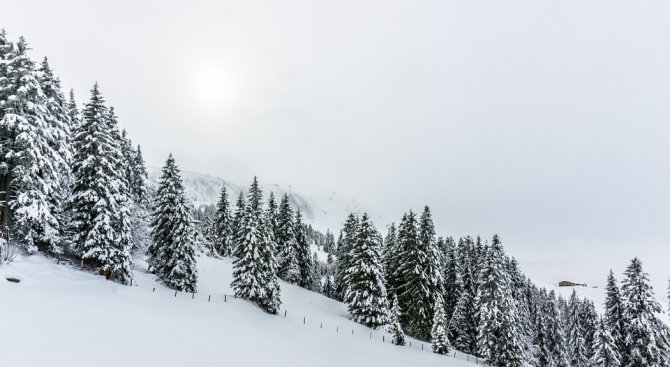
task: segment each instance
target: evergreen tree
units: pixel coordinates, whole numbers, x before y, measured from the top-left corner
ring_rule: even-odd
[[[663,332],[664,327],[655,314],[661,312],[661,308],[656,300],[647,275],[642,269],[641,263],[636,257],[626,269],[621,291],[623,310],[625,343],[624,358],[626,367],[636,367],[659,366],[668,365],[668,341]]]
[[[295,240],[293,243],[295,247],[294,252],[296,256],[299,273],[299,278],[298,285],[304,288],[309,288],[312,283],[312,269],[315,263],[312,260],[310,252],[310,247],[305,232],[304,226],[302,222],[302,216],[300,210],[297,210],[296,213],[293,227],[295,232]]]
[[[334,298],[335,296],[335,286],[333,278],[331,274],[329,273],[328,272],[323,281],[323,283],[321,289],[321,293],[327,297],[330,298]]]
[[[363,214],[357,227],[356,236],[350,254],[350,265],[345,278],[347,282],[347,291],[344,298],[350,313],[355,321],[371,328],[375,329],[387,323],[388,307],[386,291],[383,280],[380,250],[381,245],[375,230],[367,214]]]
[[[460,264],[458,260],[459,253],[464,253],[464,250],[468,245],[463,237],[459,242],[458,249],[450,242],[445,242],[444,249],[444,268],[443,272],[444,286],[444,303],[447,320],[451,320],[457,303],[459,299],[462,285],[459,277],[462,273],[464,269],[460,269]]]
[[[446,355],[449,351],[449,345],[447,337],[447,330],[445,313],[444,309],[445,307],[439,299],[435,307],[435,314],[433,318],[431,334],[431,339],[432,349],[434,353]]]
[[[595,335],[597,331],[599,316],[592,301],[587,299],[581,300],[579,311],[585,344],[586,356],[589,361],[593,360],[594,352]]]
[[[449,332],[453,341],[453,346],[457,349],[465,353],[472,354],[476,354],[477,350],[476,344],[477,338],[477,330],[478,324],[475,305],[476,293],[476,282],[474,272],[467,251],[463,251],[461,258],[462,279],[461,279],[462,289],[449,326]]]
[[[351,265],[351,252],[355,241],[358,228],[358,218],[352,213],[350,213],[346,220],[338,242],[337,257],[335,276],[336,292],[338,300],[343,300],[344,296],[347,292],[348,281],[346,280],[348,270]]]
[[[232,228],[233,230],[233,252],[241,241],[242,229],[243,222],[246,205],[244,196],[244,192],[241,191],[236,202],[235,210],[233,216]]]
[[[384,249],[383,253],[384,273],[385,285],[387,289],[389,300],[392,301],[397,295],[397,290],[399,286],[398,282],[395,276],[395,270],[399,263],[397,243],[397,235],[395,223],[393,223],[388,227],[388,231],[384,241]]]
[[[147,191],[146,183],[148,176],[140,145],[137,145],[133,155],[129,158],[131,159],[130,163],[131,171],[130,175],[131,179],[129,183],[131,193],[136,204],[145,208],[148,206],[148,189]]]
[[[594,356],[591,364],[596,367],[621,367],[620,358],[615,341],[608,329],[606,321],[601,319],[598,324],[598,328],[595,335],[593,348],[594,352]]]
[[[437,247],[434,228],[429,208],[426,206],[421,216],[418,231],[416,227],[414,214],[410,211],[400,229],[398,235],[398,245],[402,262],[396,270],[402,285],[400,290],[399,301],[406,314],[406,324],[413,334],[419,338],[426,339],[430,338],[433,317],[436,305],[442,301],[443,288],[442,287],[443,281],[440,269],[441,256]]]
[[[515,302],[510,291],[510,279],[505,271],[503,263],[505,256],[500,240],[496,234],[486,255],[479,278],[479,287],[477,297],[475,302],[479,311],[478,344],[479,354],[487,360],[492,366],[507,367],[521,366],[523,362],[523,349],[520,332],[517,323],[517,311]]]
[[[233,249],[233,220],[229,209],[228,194],[225,185],[222,188],[213,225],[214,233],[214,248],[218,255],[223,256],[228,256],[232,255]]]
[[[247,195],[247,201],[240,222],[240,231],[238,235],[238,243],[233,254],[236,258],[233,264],[233,279],[231,286],[235,292],[236,296],[254,301],[262,310],[275,315],[279,310],[280,302],[280,290],[276,275],[275,244],[262,209],[262,192],[255,176]]]
[[[125,184],[123,178],[118,171],[120,152],[110,115],[96,83],[91,91],[91,98],[83,112],[84,117],[74,136],[75,154],[73,161],[74,187],[69,206],[72,213],[72,227],[74,231],[74,240],[75,247],[83,262],[88,262],[99,268],[99,273],[125,284],[132,279],[130,250],[132,246],[129,236],[129,222],[126,215],[128,210],[123,189]]]
[[[623,357],[625,350],[625,342],[623,332],[624,328],[623,307],[619,287],[611,269],[607,279],[606,290],[605,311],[604,320],[611,335],[614,340],[616,350],[621,360],[622,364],[626,362]]]
[[[290,205],[288,194],[284,194],[277,213],[276,226],[277,226],[276,239],[278,249],[278,273],[280,278],[290,283],[296,284],[301,281],[301,270],[296,249],[298,248],[296,236],[294,216],[293,211]]]
[[[404,346],[406,343],[405,339],[405,335],[403,331],[400,323],[400,319],[401,311],[398,302],[397,296],[394,294],[393,296],[392,307],[390,311],[390,319],[388,328],[388,332],[392,335],[392,343],[399,346]]]
[[[586,342],[583,333],[584,329],[582,325],[582,320],[580,312],[580,301],[577,297],[575,292],[573,289],[568,306],[568,343],[571,359],[571,366],[578,367],[588,367],[589,361],[586,350]]]
[[[11,236],[19,241],[28,252],[35,252],[40,244],[46,244],[48,250],[58,251],[57,247],[60,240],[60,223],[53,199],[58,191],[60,182],[59,173],[68,163],[62,153],[68,149],[59,150],[56,144],[57,140],[63,133],[60,128],[66,128],[63,121],[58,120],[61,116],[50,116],[51,108],[55,108],[57,104],[50,102],[41,87],[32,60],[27,56],[28,45],[22,37],[15,46],[6,40],[4,29],[0,34],[0,107],[0,190],[3,194],[0,203],[3,209],[0,224],[8,239],[11,230]]]
[[[148,250],[150,270],[169,287],[186,292],[196,292],[197,272],[195,254],[195,231],[192,223],[193,221],[187,202],[181,177],[172,155],[170,154],[162,171],[162,175],[156,195],[156,208],[152,219],[152,243]]]

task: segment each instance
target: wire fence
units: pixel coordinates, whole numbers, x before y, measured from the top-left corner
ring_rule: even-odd
[[[287,309],[281,309],[277,315],[288,321],[299,323],[307,327],[315,327],[319,329],[368,340],[372,342],[392,344],[392,335],[381,330],[373,330],[372,329],[362,330],[366,327],[358,324],[358,329],[342,325],[325,323],[317,318],[313,318],[303,314],[294,315]],[[216,304],[225,304],[233,302],[248,302],[247,300],[240,298],[233,294],[219,293],[212,293],[184,292],[157,287],[143,287],[131,280],[131,287],[142,289],[150,289],[152,293],[174,299],[178,299],[189,298],[197,302],[202,302]],[[477,357],[455,351],[451,351],[446,357],[457,358],[463,361],[469,362],[477,365],[490,366],[485,361]],[[431,344],[415,340],[407,340],[405,347],[415,350],[419,350],[432,353],[432,349]]]

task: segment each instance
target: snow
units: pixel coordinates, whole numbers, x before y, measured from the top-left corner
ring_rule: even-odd
[[[0,315],[0,339],[3,351],[0,355],[0,365],[17,367],[45,365],[56,366],[119,366],[190,366],[213,365],[252,366],[266,365],[285,366],[445,366],[449,367],[470,366],[462,354],[442,356],[431,353],[427,343],[421,351],[420,341],[412,340],[413,347],[392,346],[390,335],[383,331],[373,331],[350,321],[344,304],[292,285],[281,283],[283,304],[279,315],[265,314],[252,303],[234,298],[230,288],[232,259],[198,258],[199,282],[195,296],[170,290],[156,283],[153,276],[146,272],[146,262],[136,259],[135,280],[133,287],[119,285],[92,274],[83,272],[68,264],[57,264],[41,255],[18,257],[13,263],[0,266],[0,297],[2,304]],[[11,283],[3,280],[11,276],[21,279],[21,283]]]

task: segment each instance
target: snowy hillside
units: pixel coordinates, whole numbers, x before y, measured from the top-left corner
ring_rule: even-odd
[[[0,315],[1,365],[15,367],[49,365],[89,366],[94,362],[96,366],[194,366],[217,365],[246,366],[274,365],[299,366],[446,366],[453,367],[474,365],[461,360],[465,355],[442,356],[431,353],[429,344],[422,352],[420,343],[414,341],[412,346],[400,347],[389,344],[389,335],[381,331],[372,331],[349,320],[343,304],[298,287],[282,283],[282,305],[280,315],[267,315],[251,303],[230,297],[231,259],[199,258],[199,292],[194,295],[174,292],[156,283],[142,264],[137,264],[135,271],[136,282],[133,287],[123,286],[63,264],[58,265],[40,255],[22,257],[0,269],[0,295],[3,305]],[[5,281],[10,275],[22,280],[18,284]]]
[[[307,196],[293,192],[290,188],[286,188],[278,185],[265,185],[264,190],[273,192],[278,199],[288,192],[290,201],[294,207],[302,211],[307,221],[316,228],[325,232],[326,228],[332,231],[339,230],[344,219],[351,212],[360,212],[369,209],[355,199],[344,198],[334,192]],[[187,195],[195,207],[203,205],[214,205],[218,202],[221,188],[225,185],[233,201],[237,198],[241,190],[245,190],[249,183],[234,183],[215,176],[194,172],[182,171],[182,177]],[[150,187],[155,187],[161,175],[160,168],[148,166],[147,170],[149,175]],[[372,215],[373,219],[381,224],[381,217]]]

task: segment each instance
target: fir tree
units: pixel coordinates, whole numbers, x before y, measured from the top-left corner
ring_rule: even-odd
[[[402,284],[399,299],[400,304],[406,313],[406,323],[413,334],[420,338],[429,339],[432,326],[432,320],[436,305],[442,301],[443,290],[442,286],[443,282],[440,266],[441,257],[436,243],[433,223],[429,208],[425,207],[420,219],[418,234],[415,223],[414,214],[410,211],[400,229],[398,235],[398,244],[400,251],[400,257],[403,261],[396,271]]]
[[[233,280],[231,286],[235,292],[236,296],[254,301],[262,310],[275,315],[279,310],[280,302],[280,291],[276,275],[275,244],[265,219],[266,217],[262,209],[262,192],[255,176],[247,195],[247,202],[239,224],[238,243],[234,251],[235,260],[233,264]]]
[[[458,301],[460,297],[461,288],[462,284],[459,278],[463,271],[458,260],[458,253],[465,253],[464,249],[468,246],[465,239],[461,239],[457,248],[450,242],[445,242],[444,249],[444,268],[443,272],[444,286],[444,303],[447,319],[451,320]]]
[[[276,235],[276,239],[278,250],[278,273],[280,278],[290,283],[299,283],[301,279],[301,274],[297,251],[297,245],[294,216],[293,211],[290,205],[288,194],[284,194],[277,213],[276,226],[277,226]]]
[[[229,209],[228,194],[225,185],[222,188],[219,201],[217,205],[217,210],[215,216],[213,225],[214,235],[214,247],[216,252],[221,256],[228,256],[232,255],[233,249],[233,220]]]
[[[602,318],[598,324],[598,328],[595,335],[593,348],[594,352],[594,356],[591,364],[596,367],[621,367],[620,358],[615,341],[607,327],[607,322]]]
[[[296,256],[299,273],[299,278],[298,285],[304,288],[309,288],[312,283],[312,268],[314,264],[311,257],[309,244],[306,237],[304,226],[302,222],[302,217],[301,212],[297,209],[293,226],[295,233],[295,240],[293,243],[295,247],[294,252]]]
[[[327,297],[330,298],[334,298],[335,296],[335,286],[333,278],[331,274],[329,273],[328,272],[324,278],[323,283],[321,289],[321,293]]]
[[[580,301],[577,297],[574,289],[570,298],[568,312],[568,343],[571,360],[571,366],[578,367],[588,367],[589,360],[587,355],[586,346],[586,342],[583,333],[584,329],[582,325],[582,320],[580,312]]]
[[[188,207],[183,185],[179,170],[172,155],[170,155],[162,171],[162,175],[156,195],[156,209],[152,216],[152,243],[147,252],[149,256],[150,271],[157,275],[167,286],[184,292],[196,292],[197,274],[195,254],[195,232],[192,217]]]
[[[242,235],[242,228],[244,216],[246,205],[244,196],[244,192],[241,191],[238,196],[235,209],[233,216],[232,228],[233,230],[233,252],[241,240],[240,236]]]
[[[404,346],[406,343],[405,339],[405,335],[403,331],[400,323],[400,319],[401,311],[398,302],[397,296],[394,294],[393,296],[392,307],[390,311],[390,318],[388,327],[388,331],[392,336],[392,343],[399,346]]]
[[[445,313],[444,308],[445,308],[441,300],[438,300],[435,309],[435,313],[433,318],[431,334],[431,339],[432,349],[434,353],[446,355],[449,351],[449,345],[447,337],[447,330]]]
[[[505,271],[503,263],[505,256],[501,243],[496,234],[486,255],[479,278],[479,287],[476,301],[477,309],[479,310],[478,347],[479,354],[487,360],[492,366],[507,367],[521,366],[523,362],[523,347],[521,341],[521,334],[518,328],[517,311],[515,302],[510,291],[510,279]]]
[[[3,207],[1,224],[5,232],[9,232],[11,223],[11,235],[19,241],[28,252],[35,252],[40,244],[45,243],[48,250],[56,250],[60,239],[60,224],[53,200],[59,188],[59,173],[68,163],[62,152],[56,143],[64,132],[60,128],[65,128],[64,122],[59,120],[60,116],[50,116],[49,108],[55,108],[57,103],[50,103],[42,89],[34,68],[34,64],[27,55],[28,45],[22,37],[14,47],[9,43],[3,30],[0,34],[0,99],[0,169],[0,190],[4,195],[0,203]]]
[[[344,297],[354,321],[375,329],[387,323],[388,307],[386,291],[383,282],[380,248],[376,232],[367,214],[363,214],[357,227],[356,236],[350,253],[350,265],[345,278],[347,282],[347,291]]]
[[[131,193],[136,204],[142,207],[146,208],[148,204],[148,192],[146,184],[148,177],[145,164],[142,153],[141,147],[138,143],[133,155],[129,158],[131,159],[130,164],[131,169],[129,186]]]
[[[453,346],[464,353],[473,354],[477,352],[476,344],[477,338],[477,330],[478,324],[475,305],[476,293],[476,282],[473,270],[469,260],[468,251],[463,251],[461,259],[462,278],[461,276],[462,289],[451,320],[448,331],[453,339]]]
[[[624,358],[626,367],[633,367],[662,366],[668,364],[668,341],[662,331],[664,327],[655,315],[661,312],[661,308],[656,300],[647,275],[642,269],[641,263],[636,257],[626,269],[621,291],[623,310],[625,343]]]
[[[338,242],[336,267],[335,276],[336,292],[338,300],[343,300],[344,296],[347,292],[348,282],[346,278],[348,270],[351,266],[351,262],[350,260],[352,248],[356,239],[358,223],[358,218],[352,213],[350,213],[346,220]]]
[[[605,311],[604,320],[611,335],[614,340],[616,350],[621,359],[621,363],[626,362],[622,359],[625,349],[625,343],[623,331],[624,328],[623,307],[619,287],[611,269],[607,279],[606,290]]]
[[[83,262],[88,262],[99,268],[100,273],[125,284],[132,279],[130,250],[132,246],[129,234],[129,222],[127,216],[127,205],[123,189],[125,184],[118,170],[120,153],[111,117],[96,83],[91,91],[91,98],[83,112],[84,117],[76,132],[74,140],[76,150],[73,162],[74,185],[69,207],[72,213],[72,227],[75,234],[73,239],[75,247]]]

